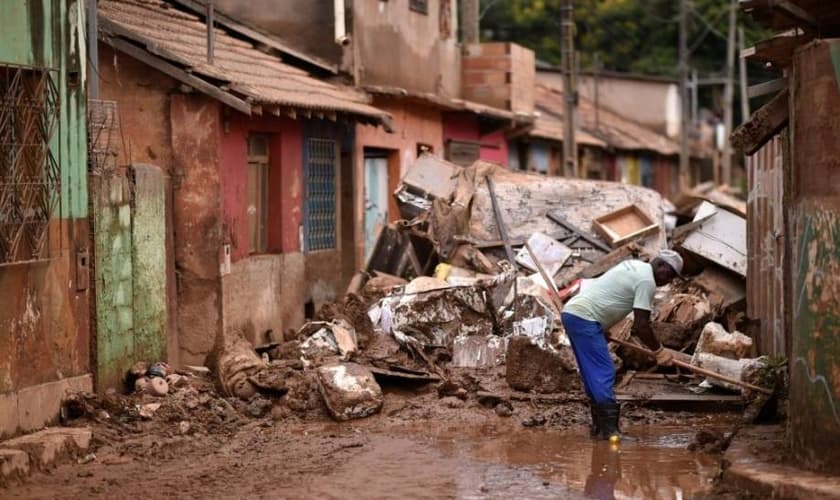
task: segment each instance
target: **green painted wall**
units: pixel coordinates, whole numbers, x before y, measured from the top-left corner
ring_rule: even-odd
[[[61,168],[61,201],[58,213],[52,215],[57,218],[86,218],[88,205],[86,172],[87,168],[86,57],[85,13],[83,0],[0,0],[0,64],[47,67],[54,69],[60,100],[59,127],[53,136],[50,146]]]
[[[135,361],[134,312],[134,301],[132,259],[131,206],[131,187],[128,179],[122,171],[91,177],[94,206],[96,305],[96,385],[98,391],[120,387],[126,371]]]
[[[840,370],[840,200],[834,200],[833,207],[815,199],[801,204],[796,211],[794,233],[794,297],[792,353],[790,363],[791,380],[790,401],[790,423],[794,449],[811,467],[836,471],[840,464]]]
[[[138,359],[157,361],[166,359],[167,304],[166,299],[166,203],[165,178],[160,168],[149,165],[134,165],[134,205],[132,227],[134,287],[133,292],[134,297],[135,355]]]

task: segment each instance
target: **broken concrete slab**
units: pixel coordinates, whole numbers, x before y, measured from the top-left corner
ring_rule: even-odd
[[[0,487],[20,479],[29,475],[30,471],[30,461],[29,456],[24,450],[2,448],[0,451]]]
[[[749,354],[752,348],[753,340],[749,337],[737,331],[731,333],[726,331],[722,324],[712,322],[708,322],[704,327],[698,340],[695,354],[703,353],[707,353],[731,359],[736,359],[746,358]]]
[[[349,359],[350,355],[358,351],[358,341],[355,330],[349,322],[343,319],[337,319],[330,322],[308,322],[299,329],[298,338],[303,339],[300,345],[301,359],[306,367],[321,359],[329,357],[338,357],[343,360]]]
[[[360,365],[353,363],[337,363],[322,366],[317,369],[318,386],[328,409],[333,418],[340,421],[366,417],[380,411],[384,401],[382,391],[370,370]]]
[[[60,463],[71,460],[90,447],[92,432],[91,428],[81,427],[52,427],[30,434],[8,440],[0,444],[3,449],[17,449],[26,452],[29,456],[31,466],[40,470],[49,469]]]
[[[708,266],[698,275],[692,278],[692,283],[709,293],[711,302],[719,302],[720,308],[726,308],[745,300],[746,296],[746,284],[744,278],[734,273],[716,266]]]
[[[506,380],[511,388],[523,391],[532,391],[538,393],[555,393],[569,390],[576,381],[576,364],[570,348],[556,349],[552,347],[541,347],[532,339],[526,336],[514,336],[508,339],[508,346],[506,354]]]

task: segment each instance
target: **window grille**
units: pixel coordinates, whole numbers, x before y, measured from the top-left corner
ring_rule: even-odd
[[[305,234],[305,250],[310,251],[332,249],[336,248],[336,165],[337,159],[336,142],[332,140],[309,138],[306,144],[306,192],[304,230]]]
[[[60,167],[48,144],[58,124],[59,97],[54,78],[54,70],[0,64],[0,265],[49,258],[49,221],[58,203],[60,195]]]

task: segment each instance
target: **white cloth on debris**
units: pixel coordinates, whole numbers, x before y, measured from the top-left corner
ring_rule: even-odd
[[[626,316],[633,309],[652,310],[654,293],[656,288],[652,265],[638,260],[626,260],[613,267],[601,276],[591,281],[565,305],[563,312],[571,314],[587,320],[598,322],[605,331]]]

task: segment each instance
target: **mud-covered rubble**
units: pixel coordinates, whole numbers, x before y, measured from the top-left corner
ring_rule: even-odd
[[[588,418],[574,356],[559,319],[562,302],[593,279],[627,258],[648,259],[666,245],[665,201],[653,191],[621,184],[542,177],[511,172],[482,162],[465,169],[425,155],[407,174],[396,195],[404,218],[382,230],[364,270],[352,280],[346,295],[334,303],[323,305],[311,320],[279,342],[253,347],[240,332],[227,332],[217,338],[205,368],[151,374],[149,365],[128,374],[127,383],[134,394],[76,395],[66,403],[67,420],[91,420],[121,433],[153,428],[173,436],[230,431],[253,419],[330,419],[345,421],[384,412],[386,418],[413,418],[455,412],[491,411],[500,417],[516,417],[526,426],[579,424]],[[752,358],[750,338],[736,332],[745,327],[743,277],[709,259],[686,251],[675,245],[694,265],[693,273],[656,292],[653,328],[658,339],[688,361],[772,387],[779,362]],[[615,249],[590,231],[594,221],[631,205],[654,224]],[[620,380],[632,381],[632,372],[663,371],[637,352],[609,344]],[[682,390],[680,398],[689,399],[692,392],[727,394],[741,388],[681,374],[660,381]],[[630,421],[660,421],[671,417],[645,405],[651,397],[622,387]],[[620,340],[630,340],[631,316],[612,328],[609,335]],[[448,172],[445,177],[421,175],[423,169]],[[499,217],[490,207],[493,194],[501,208]],[[685,236],[691,232],[678,226],[673,233]],[[511,263],[505,246],[510,246],[516,256]],[[551,288],[560,288],[560,301]],[[540,269],[550,269],[546,280]]]

